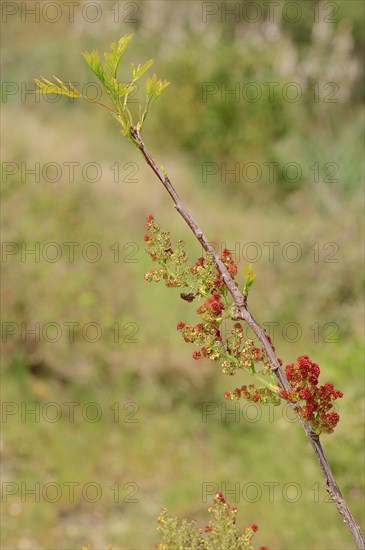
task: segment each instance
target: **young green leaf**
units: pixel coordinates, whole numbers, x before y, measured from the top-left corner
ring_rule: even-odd
[[[157,80],[157,76],[155,72],[147,81],[146,86],[146,93],[147,101],[150,102],[153,97],[157,98],[164,90],[165,89],[169,86],[170,82],[166,80],[163,81],[160,79]]]
[[[163,91],[170,85],[170,82],[166,80],[163,81],[159,79],[157,83],[157,89],[155,94],[156,96],[156,98],[160,96]]]
[[[248,295],[249,291],[255,280],[256,276],[253,271],[251,263],[250,265],[246,267],[243,271],[243,275],[245,279],[245,285],[243,290],[243,294],[246,296]]]
[[[132,84],[126,83],[120,83],[116,78],[110,78],[108,83],[106,85],[107,93],[112,97],[115,102],[118,102],[119,98],[124,97],[135,90],[137,86]]]
[[[131,67],[132,77],[134,81],[141,77],[148,69],[154,62],[154,61],[155,60],[151,59],[141,66],[140,63],[136,68],[134,64],[135,63],[131,63]]]
[[[83,52],[83,56],[92,71],[103,84],[107,83],[106,82],[106,77],[103,66],[101,61],[99,52],[97,50],[93,50],[90,52]]]
[[[135,139],[131,128],[141,129],[151,104],[171,82],[159,80],[155,73],[147,82],[146,96],[147,100],[143,109],[139,104],[139,119],[135,125],[128,103],[130,94],[137,89],[136,81],[143,76],[153,63],[152,58],[143,64],[131,65],[132,79],[128,82],[120,82],[116,76],[124,53],[133,36],[132,33],[121,37],[119,41],[111,43],[109,52],[104,53],[105,62],[102,61],[100,54],[97,50],[83,52],[83,56],[89,67],[102,84],[113,104],[112,108],[98,100],[90,101],[108,110],[122,126],[122,133],[132,140],[139,147],[139,141]],[[50,81],[43,77],[35,80],[39,93],[53,93],[65,95],[72,97],[81,97],[90,102],[88,97],[83,96],[71,83],[66,84],[54,76],[55,83]]]
[[[54,77],[56,83],[49,81],[45,77],[41,77],[41,79],[34,79],[34,81],[38,87],[37,93],[43,94],[54,93],[60,95],[65,95],[69,97],[75,98],[82,97],[82,94],[70,83],[66,84],[59,79],[55,76]]]
[[[132,34],[128,35],[124,35],[119,41],[118,44],[114,42],[110,45],[111,51],[110,53],[106,52],[104,54],[105,61],[106,63],[105,67],[111,77],[116,78],[120,62],[127,47],[129,43],[133,36]]]

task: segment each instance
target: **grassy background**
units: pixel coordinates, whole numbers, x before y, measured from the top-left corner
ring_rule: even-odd
[[[260,524],[257,542],[273,549],[345,549],[354,547],[332,504],[327,503],[319,468],[301,431],[281,409],[239,407],[231,416],[222,394],[243,382],[224,378],[216,364],[195,361],[175,329],[177,322],[194,318],[194,309],[174,291],[144,282],[143,274],[152,267],[143,242],[145,218],[151,211],[174,236],[183,238],[193,261],[201,252],[160,187],[133,148],[119,134],[113,119],[87,103],[47,102],[30,93],[33,77],[56,75],[65,80],[87,83],[93,81],[79,52],[95,48],[102,51],[125,32],[136,33],[125,59],[139,63],[153,56],[159,76],[173,81],[146,123],[145,139],[211,240],[236,250],[242,267],[255,252],[246,245],[253,242],[263,253],[254,266],[257,278],[250,300],[252,310],[260,323],[278,322],[274,337],[278,353],[286,363],[307,352],[322,368],[322,382],[329,380],[345,393],[338,406],[342,418],[333,436],[323,436],[323,443],[339,484],[358,522],[364,527],[363,430],[363,246],[362,94],[362,2],[337,2],[336,23],[325,23],[325,3],[319,4],[319,23],[313,24],[313,14],[302,1],[302,18],[291,25],[283,16],[284,2],[269,25],[263,2],[261,20],[250,25],[245,18],[221,20],[223,5],[218,1],[219,14],[202,23],[202,2],[121,2],[116,22],[113,2],[101,2],[101,19],[93,24],[94,11],[82,12],[88,2],[79,3],[72,23],[61,1],[62,17],[54,23],[27,15],[22,23],[20,12],[3,20],[3,164],[3,241],[20,247],[16,254],[3,256],[3,331],[14,322],[19,331],[13,336],[3,336],[2,391],[4,406],[2,439],[3,491],[14,487],[14,494],[3,497],[2,549],[76,548],[89,543],[95,548],[152,548],[156,540],[155,519],[163,505],[173,514],[206,523],[213,494],[206,495],[204,488],[221,489],[239,510],[238,525]],[[280,91],[287,81],[301,84],[302,99],[292,104],[280,95],[272,102],[264,95],[258,102],[223,100],[219,93],[202,102],[202,82],[214,82],[232,89],[235,84],[277,82]],[[223,182],[221,167],[255,162],[264,169],[264,162],[278,162],[273,183],[264,175],[256,182],[230,176]],[[63,332],[56,343],[52,329],[38,339],[21,332],[22,322],[26,329],[53,323]],[[282,166],[294,161],[303,169],[299,181],[283,177]],[[302,253],[298,262],[287,262],[282,253],[289,242],[297,243]],[[53,263],[43,258],[47,243],[58,243],[63,254]],[[94,263],[81,253],[89,243],[97,243],[103,255]],[[97,323],[103,333],[96,343],[81,330],[89,323]],[[325,163],[336,163],[338,181],[325,183]],[[202,170],[205,162],[217,162],[218,173],[204,181]],[[336,103],[325,102],[328,81],[337,83]],[[93,172],[83,173],[86,163],[98,163],[101,179],[92,183]],[[43,172],[50,161],[62,167],[59,180],[51,182],[54,172]],[[23,254],[25,246],[32,247],[39,242],[40,258]],[[64,243],[79,243],[72,263]],[[314,183],[312,164],[320,165],[320,182]],[[65,323],[78,323],[72,342]],[[290,322],[300,326],[300,337],[287,330]],[[78,163],[71,182],[66,163]],[[267,243],[279,243],[270,262]],[[318,81],[322,96],[314,102],[313,87]],[[39,162],[39,177],[26,172]],[[116,183],[112,167],[119,162],[119,179]],[[114,340],[116,322],[120,328],[119,342]],[[208,405],[214,413],[205,418],[202,413]],[[40,417],[25,413],[33,406]],[[68,488],[76,482],[73,499]],[[40,496],[25,492],[40,489]],[[97,405],[100,418],[93,422]]]

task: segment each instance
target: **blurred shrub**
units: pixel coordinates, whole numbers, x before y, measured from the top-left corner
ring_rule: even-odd
[[[279,192],[281,196],[319,179],[331,182],[330,174],[326,173],[326,162],[337,162],[338,149],[356,150],[363,139],[357,122],[362,108],[358,98],[358,87],[362,74],[360,61],[354,54],[354,43],[351,24],[344,19],[336,28],[326,23],[319,23],[313,27],[308,40],[303,44],[296,42],[280,24],[266,22],[253,26],[236,24],[234,38],[227,40],[223,33],[211,43],[194,35],[187,40],[186,47],[177,49],[174,56],[170,56],[161,70],[172,82],[172,88],[158,108],[164,131],[159,133],[161,146],[174,144],[190,155],[203,180],[209,184],[228,183],[231,191],[262,199],[261,187],[268,198]],[[351,156],[351,177],[341,180],[340,196],[361,188],[362,168],[358,153]],[[287,163],[296,163],[300,168],[299,173],[286,170]],[[313,165],[313,154],[321,161],[316,169]],[[208,177],[204,172],[205,163],[217,163],[208,166]],[[347,136],[346,142],[341,139],[345,132]],[[150,128],[151,134],[157,126]],[[257,166],[249,168],[251,162]]]

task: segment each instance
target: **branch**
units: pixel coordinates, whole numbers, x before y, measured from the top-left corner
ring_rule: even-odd
[[[245,320],[258,338],[266,353],[272,369],[276,376],[281,387],[287,390],[291,389],[289,383],[269,340],[264,330],[256,321],[248,309],[246,298],[240,291],[223,263],[183,203],[168,177],[156,164],[146,147],[139,132],[136,127],[131,126],[130,133],[146,161],[163,185],[174,202],[174,206],[190,228],[206,252],[210,254],[220,273],[233,299],[236,312],[233,318]],[[355,521],[336,482],[318,436],[312,432],[309,424],[305,422],[297,415],[300,422],[309,440],[320,465],[326,484],[327,491],[351,534],[359,550],[364,550],[365,546],[359,525]]]

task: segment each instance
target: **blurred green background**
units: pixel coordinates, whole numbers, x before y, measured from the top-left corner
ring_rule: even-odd
[[[95,48],[103,51],[123,34],[135,32],[121,71],[128,80],[130,62],[141,63],[153,56],[157,74],[173,83],[152,110],[144,130],[145,140],[157,162],[166,168],[172,181],[210,240],[234,250],[241,267],[252,261],[257,277],[250,299],[251,309],[260,323],[275,323],[274,341],[279,355],[287,363],[306,353],[322,367],[322,382],[331,381],[345,394],[339,405],[341,420],[334,434],[322,439],[335,475],[356,519],[364,528],[363,361],[363,102],[363,3],[359,1],[321,2],[202,2],[198,1],[86,2],[2,2],[2,124],[3,284],[2,288],[3,504],[2,549],[76,548],[89,543],[95,548],[152,548],[157,539],[154,521],[163,505],[173,514],[206,523],[214,492],[221,489],[238,509],[238,525],[259,524],[256,542],[274,549],[347,549],[355,547],[334,506],[328,502],[318,464],[299,426],[290,422],[281,409],[238,407],[238,416],[225,414],[233,405],[224,401],[223,393],[243,383],[244,378],[226,379],[214,363],[195,361],[175,328],[178,321],[193,321],[195,308],[161,285],[148,285],[142,276],[152,267],[143,242],[145,219],[150,212],[177,238],[183,238],[193,262],[202,253],[155,178],[106,112],[84,102],[37,97],[32,79],[42,75],[80,83],[92,96],[94,81],[80,53]]]

